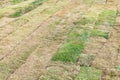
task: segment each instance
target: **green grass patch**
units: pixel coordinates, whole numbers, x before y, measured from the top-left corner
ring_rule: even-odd
[[[21,64],[22,66],[23,62],[24,64],[26,60],[31,53],[32,53],[33,49],[29,50],[31,51],[27,51],[21,55],[18,55],[10,60],[11,61],[5,62],[0,62],[0,80],[6,80],[9,75],[13,73],[16,69],[20,67]]]
[[[117,12],[112,10],[103,10],[99,15],[97,22],[96,20],[96,25],[103,25],[114,26],[115,20],[115,18],[117,14]]]
[[[84,46],[83,43],[80,43],[76,42],[76,44],[75,44],[71,42],[72,43],[65,43],[62,47],[57,53],[58,54],[54,55],[54,58],[53,56],[52,60],[56,61],[60,61],[59,60],[61,61],[68,62],[76,62],[76,60],[78,56],[81,52]]]
[[[94,68],[92,67],[81,67],[80,72],[75,79],[76,80],[99,80],[102,74],[102,71]]]

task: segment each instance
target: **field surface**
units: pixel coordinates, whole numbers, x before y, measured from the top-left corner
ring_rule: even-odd
[[[0,0],[0,80],[120,80],[120,0]]]

